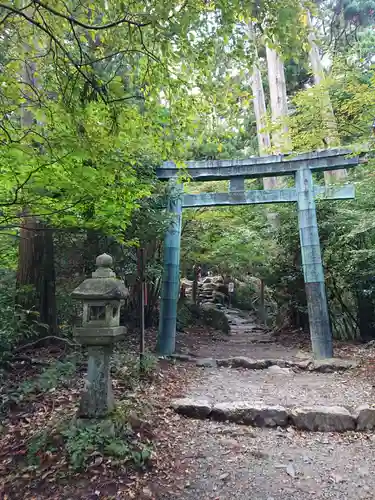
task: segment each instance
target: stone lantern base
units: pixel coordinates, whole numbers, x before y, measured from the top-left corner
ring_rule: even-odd
[[[88,353],[89,356],[87,377],[84,390],[82,394],[78,414],[78,416],[84,418],[102,418],[108,415],[113,410],[115,405],[110,374],[110,361],[113,350],[113,346],[88,346]]]
[[[115,405],[110,374],[110,362],[114,344],[118,340],[124,337],[126,331],[126,327],[113,327],[111,328],[98,328],[94,329],[82,328],[77,328],[75,332],[75,337],[77,341],[87,346],[88,350],[88,368],[84,391],[83,392],[81,398],[78,416],[84,418],[102,418],[106,416],[113,410]]]

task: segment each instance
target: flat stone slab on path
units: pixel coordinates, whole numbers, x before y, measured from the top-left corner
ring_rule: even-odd
[[[197,400],[188,398],[184,398],[172,402],[172,406],[177,412],[182,414],[188,417],[195,418],[205,418],[209,416],[212,410],[212,405],[209,401],[205,400]]]
[[[288,414],[285,408],[278,406],[255,405],[249,402],[235,402],[233,403],[219,403],[213,406],[211,414],[211,418],[215,420],[219,420],[223,421],[228,420],[241,424],[248,425],[252,425],[260,427],[269,427],[286,426],[288,422]]]
[[[290,412],[291,422],[296,428],[311,431],[334,432],[342,432],[356,429],[356,422],[354,418],[346,408],[334,406],[333,407],[309,407],[295,408]]]

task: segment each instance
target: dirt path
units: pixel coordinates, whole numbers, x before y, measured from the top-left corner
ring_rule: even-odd
[[[375,466],[375,449],[373,436],[356,433],[332,434],[295,432],[291,430],[279,430],[242,427],[235,424],[221,424],[205,421],[184,419],[179,426],[181,436],[177,441],[178,461],[175,465],[180,474],[174,477],[174,482],[156,498],[163,500],[171,500],[175,498],[186,500],[301,500],[308,498],[341,500],[374,499],[375,479],[373,473]]]
[[[184,500],[302,500],[307,498],[340,500],[373,499],[375,488],[375,434],[354,432],[336,433],[301,432],[290,427],[269,429],[248,427],[230,423],[220,423],[207,420],[193,420],[174,414],[174,471],[168,485],[156,493],[159,500],[171,500],[177,498]],[[290,370],[244,370],[211,367],[198,369],[201,373],[180,396],[191,398],[205,399],[211,402],[242,401],[290,406],[301,405],[337,405],[352,409],[362,403],[371,403],[374,399],[374,390],[371,381],[356,378],[352,372],[338,373],[326,373],[294,372]],[[290,359],[302,357],[296,348],[286,348],[274,342],[270,334],[256,326],[250,316],[244,319],[232,314],[232,335],[224,342],[199,346],[194,354],[205,357],[216,357],[247,356],[253,358],[273,358]]]
[[[191,352],[200,357],[204,357],[221,358],[231,356],[247,356],[254,359],[276,358],[292,359],[298,357],[299,351],[294,347],[287,347],[277,343],[268,330],[256,324],[254,317],[250,314],[233,309],[225,309],[231,328],[230,336],[222,338],[219,342],[213,342],[208,339],[194,347],[192,347]]]

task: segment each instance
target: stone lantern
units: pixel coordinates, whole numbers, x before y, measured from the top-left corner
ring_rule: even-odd
[[[83,312],[82,327],[76,328],[74,334],[75,340],[88,348],[88,370],[85,388],[81,398],[79,416],[86,418],[98,418],[105,417],[114,407],[114,402],[110,372],[110,360],[115,342],[124,338],[126,331],[125,327],[119,325],[120,321],[120,308],[129,293],[122,280],[117,279],[111,268],[113,263],[112,257],[107,254],[102,254],[96,258],[97,270],[92,273],[92,278],[87,279],[72,292],[71,297],[83,301]]]

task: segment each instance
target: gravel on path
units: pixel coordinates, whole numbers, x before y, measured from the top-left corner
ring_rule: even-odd
[[[375,392],[371,382],[354,378],[351,372],[339,373],[318,373],[300,372],[296,373],[289,369],[282,369],[275,373],[269,370],[245,370],[226,368],[210,369],[202,369],[202,377],[200,382],[196,382],[190,387],[187,396],[197,399],[204,399],[213,402],[248,401],[254,403],[264,403],[270,405],[295,406],[308,405],[344,406],[352,410],[361,404],[369,404],[375,400]]]
[[[275,343],[269,344],[251,344],[245,335],[240,338],[235,338],[229,337],[228,341],[215,344],[202,345],[197,349],[191,349],[191,352],[196,355],[203,358],[213,358],[217,359],[229,357],[242,356],[248,357],[254,359],[297,359],[300,352],[297,348],[287,347]]]
[[[169,435],[167,453],[173,464],[173,470],[160,464],[156,482],[158,486],[155,498],[159,500],[293,500],[375,500],[375,434],[362,432],[331,433],[301,432],[289,427],[284,429],[254,428],[231,423],[221,423],[210,420],[195,420],[172,414],[164,431]],[[229,368],[194,368],[200,373],[180,397],[207,399],[211,402],[240,401],[288,406],[334,405],[345,406],[351,410],[360,405],[374,401],[374,391],[370,378],[356,377],[353,371],[342,373],[318,373],[271,370],[245,370]],[[233,335],[219,342],[207,341],[195,346],[195,353],[202,357],[213,358],[226,358],[236,356],[243,356],[255,359],[299,359],[301,352],[294,346],[288,347],[275,343],[258,342],[269,339],[269,334],[256,329],[250,317],[244,321],[233,317]],[[162,476],[166,481],[160,482]]]
[[[310,499],[343,500],[362,500],[374,498],[375,484],[375,436],[368,434],[351,432],[344,434],[311,433],[297,432],[292,429],[276,430],[243,427],[235,424],[223,424],[207,421],[190,420],[180,417],[180,425],[184,429],[177,442],[178,470],[184,473],[179,477],[174,477],[174,481],[156,497],[160,500],[303,500]]]

